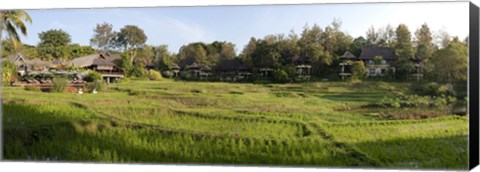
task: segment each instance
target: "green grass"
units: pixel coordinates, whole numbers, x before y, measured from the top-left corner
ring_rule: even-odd
[[[295,165],[322,166],[345,166],[453,169],[467,169],[467,148],[468,118],[447,115],[435,118],[416,120],[390,120],[381,115],[381,112],[396,110],[400,114],[403,109],[366,108],[366,105],[374,104],[385,98],[394,98],[398,93],[409,94],[410,83],[364,82],[359,83],[337,82],[323,82],[299,84],[256,84],[192,82],[173,81],[167,79],[163,81],[146,81],[134,80],[127,83],[111,84],[108,91],[97,94],[44,93],[9,87],[3,88],[4,125],[4,158],[14,160],[44,160],[67,161],[164,163],[198,163]]]

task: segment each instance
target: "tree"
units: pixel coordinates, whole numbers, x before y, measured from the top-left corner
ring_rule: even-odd
[[[429,28],[427,24],[426,23],[422,25],[420,29],[419,29],[415,32],[416,38],[416,52],[417,56],[423,59],[429,59],[432,55],[434,50],[432,40],[433,40],[432,35]]]
[[[96,47],[96,49],[104,52],[109,50],[109,48],[113,48],[116,35],[113,31],[113,25],[105,22],[101,24],[97,24],[94,30],[94,34],[90,40],[90,44],[95,47]]]
[[[153,62],[158,70],[169,70],[171,69],[175,59],[175,55],[174,54],[169,52],[168,50],[168,46],[166,45],[162,45],[154,47],[153,48]]]
[[[221,48],[219,52],[222,60],[230,60],[236,57],[235,46],[233,43],[229,42],[223,42],[221,46]]]
[[[430,60],[432,56],[435,49],[434,48],[432,33],[431,33],[429,28],[427,24],[425,23],[415,32],[416,38],[416,56],[422,59],[422,67],[425,72],[425,75],[429,75],[427,74],[432,71],[433,66],[431,64]]]
[[[92,47],[88,46],[81,46],[77,44],[73,44],[68,46],[69,53],[69,57],[73,57],[72,58],[76,57],[80,57],[90,55],[95,53],[96,51]]]
[[[374,26],[373,25],[367,30],[366,34],[366,38],[367,44],[365,45],[369,46],[373,46],[377,45],[377,43],[379,35],[375,30]]]
[[[439,30],[434,36],[434,43],[436,47],[443,48],[447,46],[451,40],[451,38],[452,36],[446,31],[442,29],[443,30]]]
[[[360,36],[360,37],[355,38],[350,46],[350,48],[349,48],[351,52],[352,53],[357,57],[359,57],[361,53],[361,50],[365,47],[367,46],[367,40],[364,38]]]
[[[66,59],[71,58],[70,53],[70,47],[68,47],[71,42],[71,36],[66,32],[60,29],[50,29],[52,30],[45,31],[38,34],[39,38],[40,38],[40,42],[37,47],[38,51],[39,54],[42,59],[51,60],[55,58],[62,58]]]
[[[7,32],[7,36],[12,42],[15,47],[16,47],[19,42],[21,42],[20,36],[18,32],[19,29],[21,33],[21,34],[25,36],[27,36],[27,28],[25,24],[25,22],[30,23],[30,25],[32,21],[29,15],[23,10],[0,10],[0,41],[4,40],[3,39],[2,35],[5,30]]]
[[[264,39],[259,39],[255,41],[255,49],[251,53],[249,58],[248,61],[250,61],[251,65],[256,68],[277,68],[280,64],[279,58],[281,57],[279,43],[281,39],[282,39],[280,35],[268,35],[263,38]]]
[[[401,24],[397,27],[396,32],[396,42],[395,47],[396,53],[400,60],[405,60],[411,58],[414,54],[412,41],[412,37],[410,32],[405,24]]]
[[[208,46],[206,44],[201,42],[196,42],[198,43],[192,43],[188,45],[184,46],[181,47],[177,57],[180,63],[184,64],[189,65],[195,62],[199,64],[200,65],[211,65],[207,60],[207,52],[205,48]]]
[[[415,67],[412,61],[410,61],[410,58],[412,58],[414,54],[414,51],[412,41],[411,34],[408,28],[405,24],[400,24],[396,29],[395,52],[398,58],[398,59],[395,65],[397,78],[400,79],[408,79],[409,75],[410,75],[412,70],[414,70]]]
[[[38,46],[50,46],[57,47],[66,46],[70,44],[71,42],[71,36],[66,32],[60,29],[50,29],[52,30],[45,31],[38,34],[40,41],[40,42]]]
[[[256,50],[257,40],[253,37],[251,37],[250,40],[246,46],[245,46],[240,55],[240,59],[245,63],[251,65],[253,64],[252,59],[252,55]]]
[[[154,50],[153,46],[149,45],[146,45],[141,48],[139,48],[138,52],[137,57],[134,62],[135,63],[140,63],[144,65],[146,64],[153,63],[154,54]]]
[[[352,70],[351,80],[360,79],[364,79],[364,76],[365,78],[367,72],[366,71],[365,65],[363,61],[357,61],[353,62],[351,70]]]
[[[115,42],[116,42],[117,47],[121,48],[129,53],[130,60],[133,62],[135,60],[137,53],[137,49],[143,47],[147,39],[147,37],[142,29],[137,26],[133,25],[127,25],[122,28],[121,28],[119,33],[117,33]]]
[[[311,28],[305,27],[302,33],[298,43],[300,48],[300,57],[304,57],[308,59],[313,65],[312,70],[317,76],[324,74],[324,71],[320,70],[322,66],[324,67],[331,64],[333,60],[333,55],[328,52],[322,44],[320,40],[321,40],[322,31],[320,27],[316,24]]]
[[[468,55],[467,46],[461,42],[460,42],[458,38],[454,38],[446,47],[434,52],[433,56],[431,61],[434,67],[432,72],[433,78],[436,81],[452,83],[456,81],[464,81],[467,79],[468,59]]]
[[[389,47],[393,47],[395,43],[395,31],[391,25],[389,24],[384,28],[380,29],[377,31],[378,35],[377,46]]]

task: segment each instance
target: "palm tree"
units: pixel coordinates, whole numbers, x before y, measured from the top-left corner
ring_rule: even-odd
[[[30,23],[30,25],[32,21],[29,15],[23,10],[0,10],[0,41],[1,43],[3,31],[7,31],[7,37],[11,39],[15,47],[16,47],[19,42],[21,42],[20,37],[18,30],[20,30],[21,34],[27,36],[27,29],[25,23],[26,22]]]

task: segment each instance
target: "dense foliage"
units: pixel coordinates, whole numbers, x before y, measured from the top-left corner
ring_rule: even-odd
[[[362,49],[369,46],[389,47],[393,48],[397,56],[395,64],[395,73],[389,71],[388,78],[399,80],[411,80],[413,74],[417,68],[412,59],[421,60],[420,66],[425,79],[430,81],[453,82],[466,79],[466,42],[461,42],[444,31],[433,34],[426,23],[412,33],[405,24],[400,24],[395,28],[390,25],[376,29],[372,26],[367,30],[365,37],[361,36],[353,38],[341,29],[342,23],[338,18],[331,23],[323,28],[316,24],[312,26],[305,25],[299,35],[292,30],[288,35],[281,34],[267,35],[261,39],[253,37],[237,56],[234,43],[224,41],[214,41],[210,43],[198,42],[190,43],[181,47],[178,53],[169,52],[167,45],[152,46],[144,44],[148,38],[140,27],[133,25],[126,25],[118,31],[113,31],[113,25],[104,22],[96,26],[90,42],[98,51],[123,53],[122,63],[117,65],[122,67],[127,77],[148,77],[148,71],[144,69],[147,65],[152,68],[171,75],[171,70],[174,65],[185,67],[195,62],[201,66],[208,66],[215,71],[224,60],[239,59],[244,63],[253,68],[254,76],[260,76],[254,71],[261,68],[269,68],[275,71],[270,79],[276,82],[284,82],[300,81],[291,70],[291,66],[298,64],[312,64],[311,73],[312,78],[325,79],[338,79],[338,65],[341,61],[339,57],[347,51],[352,52],[357,58],[360,54]],[[56,58],[63,58],[67,59],[92,54],[96,50],[89,46],[82,46],[71,43],[70,35],[62,30],[52,29],[39,34],[40,42],[37,46],[23,45],[13,46],[13,41],[2,41],[3,56],[22,52],[28,57],[39,57],[45,60],[52,60]],[[377,56],[374,61],[379,64],[383,61]],[[355,74],[353,79],[366,79]],[[442,38],[434,41],[434,37]]]
[[[67,79],[66,78],[56,77],[54,79],[53,77],[52,84],[52,92],[64,92],[66,88],[67,88],[69,84]]]
[[[103,77],[102,77],[101,73],[99,73],[95,71],[88,71],[86,76],[83,79],[84,81],[89,82],[103,81]]]
[[[152,69],[148,71],[148,78],[151,80],[155,80],[159,81],[157,80],[162,80],[162,76],[159,71],[153,70]]]
[[[1,70],[2,76],[2,85],[5,86],[10,86],[10,83],[17,80],[17,67],[13,62],[6,60],[2,62],[2,72]]]

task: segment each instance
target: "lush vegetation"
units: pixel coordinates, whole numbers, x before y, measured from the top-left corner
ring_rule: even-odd
[[[79,94],[64,93],[68,84],[66,79],[58,78],[53,79],[53,92],[45,93],[37,87],[2,87],[4,158],[11,160],[37,160],[115,162],[256,164],[333,166],[390,167],[450,169],[466,169],[468,158],[467,150],[468,118],[466,114],[455,110],[456,106],[466,107],[466,76],[467,61],[466,42],[442,33],[440,42],[433,42],[432,35],[426,23],[414,33],[415,40],[406,25],[400,24],[395,30],[391,25],[376,31],[372,26],[366,33],[366,37],[353,38],[341,30],[341,22],[337,19],[323,29],[319,25],[306,26],[300,35],[292,32],[287,36],[280,34],[251,39],[238,56],[235,52],[235,45],[229,42],[193,43],[183,46],[177,54],[168,52],[166,45],[154,46],[145,45],[147,37],[142,29],[133,25],[125,25],[117,33],[109,23],[98,24],[90,41],[93,47],[72,44],[70,35],[62,30],[48,30],[39,34],[40,42],[37,46],[21,45],[17,29],[26,36],[25,22],[31,23],[30,17],[23,10],[2,10],[0,14],[0,34],[5,30],[9,39],[1,40],[3,56],[19,53],[44,60],[65,59],[92,54],[96,51],[122,53],[121,65],[127,77],[106,89],[99,73],[91,72],[84,78],[90,82],[84,86],[90,91],[103,90],[98,94]],[[358,56],[362,48],[369,46],[393,47],[398,58],[395,64],[397,80],[407,80],[415,67],[410,58],[421,57],[426,81],[440,81],[441,83],[362,82],[366,74],[365,64],[360,61],[353,63],[351,82],[312,82],[297,84],[291,82],[300,81],[296,76],[294,61],[300,58],[312,65],[312,78],[338,79],[339,57],[347,50]],[[190,82],[163,80],[159,72],[171,70],[174,63],[190,65],[194,62],[216,68],[222,61],[237,58],[254,68],[273,68],[271,79],[281,84],[246,84]],[[16,79],[15,64],[6,62],[2,67],[2,85]],[[44,74],[26,77],[42,78],[54,78]],[[156,70],[146,70],[146,64],[153,64]],[[155,81],[137,80],[132,78],[148,78]],[[376,57],[375,62],[380,63],[383,57]]]
[[[252,37],[240,54],[235,53],[236,45],[229,41],[193,42],[182,46],[178,52],[169,52],[167,45],[154,46],[145,44],[148,37],[140,27],[133,25],[125,25],[118,31],[113,30],[113,25],[106,23],[97,24],[93,30],[94,34],[90,40],[91,46],[81,46],[71,42],[71,37],[66,31],[53,29],[38,33],[40,42],[37,46],[19,44],[14,41],[6,40],[2,41],[3,56],[21,53],[30,58],[39,58],[44,60],[67,59],[88,55],[98,52],[122,53],[121,63],[116,64],[122,68],[127,77],[148,78],[150,73],[144,67],[148,65],[161,73],[169,72],[176,63],[184,69],[195,62],[201,66],[208,66],[215,71],[224,60],[238,59],[253,68],[253,77],[258,75],[257,70],[261,68],[269,68],[274,70],[274,76],[267,79],[276,82],[283,83],[300,81],[295,74],[295,63],[307,63],[311,65],[311,78],[335,80],[340,79],[338,64],[343,61],[339,58],[347,51],[352,52],[357,58],[363,48],[372,46],[393,48],[397,58],[395,65],[395,72],[382,79],[411,80],[416,64],[410,59],[417,58],[422,69],[423,79],[431,81],[453,82],[466,80],[467,74],[467,37],[464,41],[443,31],[433,34],[426,23],[413,32],[404,24],[399,24],[396,28],[390,25],[377,29],[372,27],[368,29],[365,35],[354,38],[342,29],[342,22],[336,18],[332,23],[324,27],[315,24],[311,26],[306,25],[299,34],[292,31],[287,35],[283,34],[272,34],[259,38]],[[351,79],[364,79],[366,73],[358,62]],[[383,57],[378,56],[375,61],[380,62]],[[434,37],[441,38],[435,41]],[[25,21],[31,21],[27,17]],[[298,62],[300,58],[302,62]]]
[[[453,116],[449,112],[435,106],[426,106],[416,99],[434,100],[433,97],[419,95],[425,90],[416,90],[417,86],[412,83],[362,82],[322,82],[299,84],[241,84],[173,81],[166,79],[159,81],[137,80],[128,79],[116,84],[111,84],[107,92],[79,95],[75,94],[35,92],[13,87],[5,87],[3,91],[4,123],[4,158],[12,160],[99,161],[104,162],[147,162],[248,164],[385,167],[460,169],[467,168],[468,117],[464,116]],[[457,90],[457,101],[465,97],[464,90]],[[397,107],[382,105],[396,101],[405,106]],[[420,118],[399,116],[404,114],[424,115]],[[395,99],[400,94],[416,98]]]

